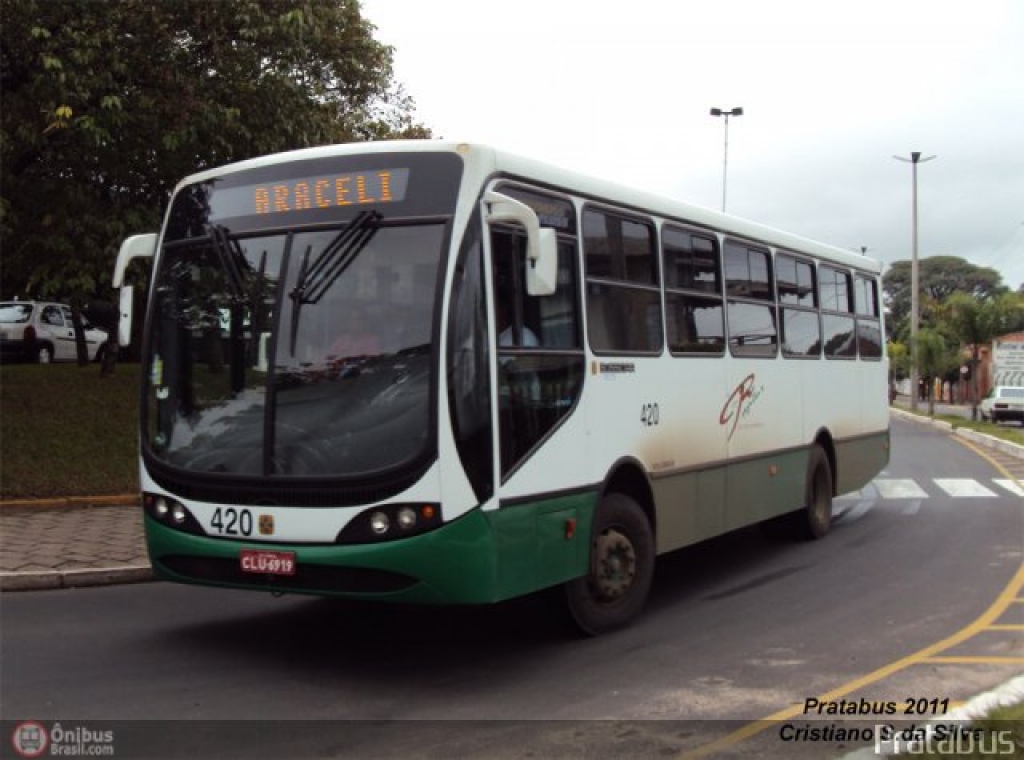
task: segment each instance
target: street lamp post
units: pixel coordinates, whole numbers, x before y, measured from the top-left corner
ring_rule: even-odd
[[[917,339],[919,326],[919,276],[918,253],[918,213],[917,190],[917,168],[919,163],[923,163],[934,159],[935,155],[923,157],[921,152],[912,152],[909,158],[898,156],[892,156],[897,160],[912,164],[912,244],[911,295],[911,410],[916,411],[918,407],[919,382],[918,351]]]
[[[724,117],[725,121],[724,140],[723,179],[722,204],[722,211],[725,212],[726,208],[727,176],[728,154],[728,138],[729,116],[743,116],[743,107],[736,107],[729,110],[725,110],[718,108],[710,108],[710,115],[717,117]]]

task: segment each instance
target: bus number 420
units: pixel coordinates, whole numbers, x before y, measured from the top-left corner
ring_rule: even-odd
[[[642,405],[641,422],[644,426],[650,427],[658,425],[660,420],[660,411],[658,403],[648,403]]]
[[[229,508],[225,509],[217,508],[214,513],[211,522],[211,527],[219,533],[227,535],[234,535],[251,536],[253,528],[253,519],[250,510]]]

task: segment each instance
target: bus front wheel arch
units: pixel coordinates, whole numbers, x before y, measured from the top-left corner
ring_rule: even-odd
[[[593,522],[589,552],[588,574],[565,584],[566,603],[573,621],[583,633],[594,636],[625,626],[639,613],[645,602],[652,583],[655,561],[655,541],[650,521],[641,506],[629,496],[614,492],[605,495],[599,504]]]

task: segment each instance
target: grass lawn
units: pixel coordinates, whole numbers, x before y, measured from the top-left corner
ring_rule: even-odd
[[[48,365],[0,365],[0,499],[37,498],[73,495],[97,495],[131,493],[138,491],[138,416],[140,369],[138,364],[120,364],[114,377],[101,378],[99,365],[52,364]]]

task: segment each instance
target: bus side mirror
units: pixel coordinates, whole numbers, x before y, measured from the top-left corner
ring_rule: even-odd
[[[532,296],[544,296],[551,295],[556,291],[558,270],[557,235],[555,230],[548,228],[541,228],[538,232],[538,243],[535,256],[530,256],[528,251],[526,267],[526,281],[528,294]]]
[[[120,246],[116,262],[112,283],[113,287],[120,289],[120,295],[119,316],[117,328],[119,346],[126,346],[130,344],[131,327],[132,323],[133,289],[131,285],[124,285],[123,281],[125,271],[132,260],[138,258],[152,258],[155,253],[157,237],[156,233],[150,233],[127,237]]]
[[[551,229],[541,228],[539,220],[533,210],[525,204],[506,195],[492,191],[485,194],[484,203],[485,217],[488,222],[516,222],[525,228],[527,234],[526,273],[527,293],[532,296],[545,296],[554,294],[557,286],[557,241],[556,232]]]
[[[117,325],[118,339],[118,345],[122,347],[130,346],[131,340],[132,314],[133,312],[133,286],[129,285],[123,285],[120,290],[119,316]]]

